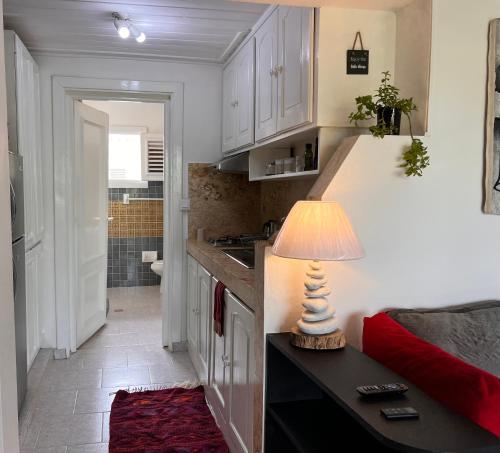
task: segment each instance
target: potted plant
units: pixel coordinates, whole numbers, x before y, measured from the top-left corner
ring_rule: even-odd
[[[399,135],[400,131],[401,116],[404,115],[408,120],[411,139],[411,145],[402,155],[403,163],[399,166],[405,169],[406,176],[422,176],[423,170],[429,166],[430,160],[427,152],[427,148],[420,139],[414,137],[413,134],[411,120],[411,112],[418,110],[412,98],[400,98],[398,88],[390,84],[391,75],[389,71],[382,73],[383,77],[380,85],[374,95],[366,95],[355,98],[357,109],[349,115],[350,122],[355,123],[358,127],[358,122],[377,118],[377,123],[369,128],[372,135],[376,137],[383,138],[387,135]]]

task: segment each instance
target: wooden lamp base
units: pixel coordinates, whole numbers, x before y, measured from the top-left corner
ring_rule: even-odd
[[[332,350],[344,348],[346,344],[346,340],[344,334],[340,329],[328,334],[316,335],[306,334],[300,331],[298,327],[294,326],[291,331],[291,337],[290,341],[292,345],[300,348],[318,350]]]

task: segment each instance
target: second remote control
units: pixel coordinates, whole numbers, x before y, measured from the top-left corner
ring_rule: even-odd
[[[371,385],[360,386],[355,389],[364,396],[373,396],[402,394],[408,390],[408,388],[405,384],[397,383],[391,383],[393,384]]]

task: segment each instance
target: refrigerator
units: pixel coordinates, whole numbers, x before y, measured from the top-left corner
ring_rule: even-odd
[[[27,389],[27,362],[26,299],[25,272],[25,238],[24,215],[23,170],[23,159],[20,155],[9,152],[10,191],[11,211],[12,239],[13,263],[14,304],[15,324],[16,362],[17,376],[18,408],[20,409],[24,400]]]

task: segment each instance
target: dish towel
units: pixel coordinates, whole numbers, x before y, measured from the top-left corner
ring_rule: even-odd
[[[216,286],[214,292],[214,307],[213,311],[214,329],[216,333],[219,337],[223,336],[224,332],[224,310],[225,300],[224,296],[225,292],[225,286],[220,280]]]

